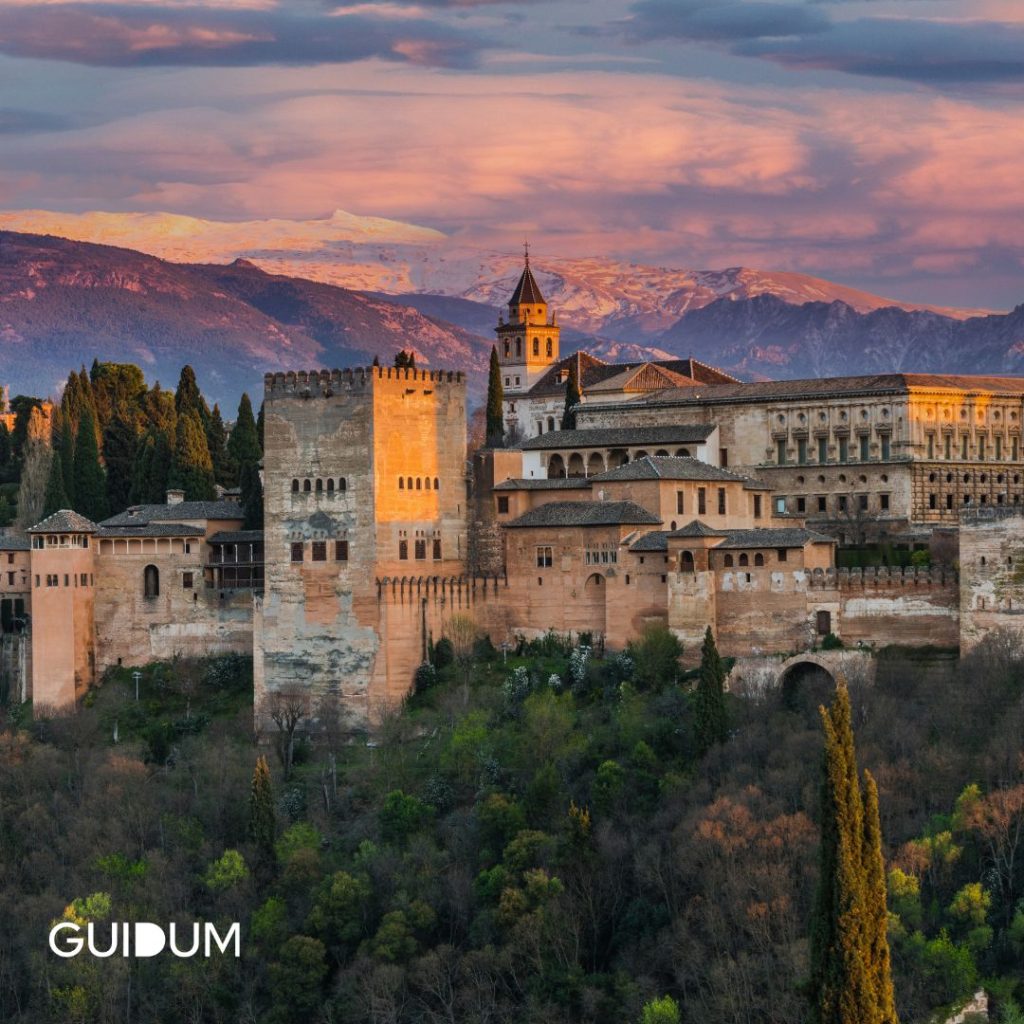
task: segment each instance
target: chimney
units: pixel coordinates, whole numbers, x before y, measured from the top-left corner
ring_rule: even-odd
[[[176,505],[182,503],[185,498],[185,491],[178,489],[171,489],[166,492],[166,505]]]

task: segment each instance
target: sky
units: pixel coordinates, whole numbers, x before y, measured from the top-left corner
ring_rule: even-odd
[[[1024,302],[1024,2],[1009,0],[378,0],[341,4],[328,0],[0,0],[0,209],[164,211],[215,219],[316,218],[338,209],[434,227],[469,245],[513,250],[528,236],[537,255],[603,256],[665,266],[706,269],[740,265],[815,274],[908,301],[1000,309]]]

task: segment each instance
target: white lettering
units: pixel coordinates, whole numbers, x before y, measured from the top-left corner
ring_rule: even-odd
[[[166,940],[163,929],[154,923],[146,922],[137,922],[134,927],[134,956],[149,958],[157,955],[165,948]]]
[[[198,951],[200,943],[200,932],[198,924],[193,924],[192,928],[193,944],[190,950],[184,951],[178,948],[177,943],[177,930],[178,926],[173,921],[170,925],[170,940],[169,947],[172,953],[180,958],[186,958],[194,956]]]
[[[76,956],[81,950],[85,941],[76,935],[80,931],[79,926],[73,922],[60,922],[52,928],[49,935],[49,945],[52,952],[63,958],[70,958]],[[76,937],[65,940],[65,949],[58,948],[56,941],[62,931],[71,931],[75,933]]]
[[[118,941],[118,923],[111,923],[111,936],[110,947],[105,950],[98,949],[95,942],[95,926],[93,922],[87,923],[87,945],[89,952],[96,957],[105,958],[112,956],[117,951]]]
[[[205,954],[208,958],[211,954],[211,936],[221,953],[225,953],[229,942],[234,938],[234,954],[236,958],[240,957],[240,924],[236,922],[230,926],[227,934],[222,941],[214,925],[210,923],[205,923]]]

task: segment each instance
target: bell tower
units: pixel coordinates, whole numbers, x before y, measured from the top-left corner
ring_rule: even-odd
[[[530,268],[529,247],[527,242],[524,246],[524,268],[518,283],[508,304],[508,318],[500,316],[496,330],[499,360],[502,370],[504,390],[507,397],[525,393],[536,382],[546,369],[559,359],[559,327],[554,314],[548,315],[548,307]]]

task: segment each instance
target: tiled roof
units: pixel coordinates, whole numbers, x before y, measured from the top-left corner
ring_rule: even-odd
[[[494,486],[493,491],[511,491],[515,490],[528,491],[577,489],[589,489],[591,482],[590,478],[580,477],[562,478],[510,478]]]
[[[530,268],[528,257],[522,274],[509,302],[510,306],[525,304],[544,304],[545,301]]]
[[[143,537],[151,538],[170,537],[203,537],[205,532],[201,527],[183,525],[171,523],[148,523],[117,526],[100,526],[95,533],[98,538],[120,538]]]
[[[949,390],[973,392],[986,391],[1017,395],[1024,395],[1024,377],[1009,377],[900,373],[727,384],[712,384],[666,390],[637,400],[631,405],[686,405],[744,401],[771,401],[798,398],[803,399],[826,398],[843,395],[866,395],[902,394],[913,388]]]
[[[530,388],[527,394],[532,398],[556,396],[565,394],[570,367],[575,361],[581,393],[585,393],[601,381],[615,376],[624,368],[620,365],[610,364],[586,352],[578,351],[552,364]]]
[[[568,502],[553,502],[542,505],[505,524],[507,528],[529,527],[566,526],[650,525],[659,525],[661,520],[640,506],[630,501],[608,502],[572,501]]]
[[[641,445],[702,443],[715,431],[715,425],[694,424],[673,426],[650,426],[603,428],[591,428],[553,431],[520,442],[519,447],[523,450],[551,450],[555,449],[620,447]]]
[[[240,531],[221,531],[213,535],[209,538],[209,542],[213,544],[232,543],[251,543],[262,542],[264,538],[264,534],[262,530],[244,530]]]
[[[802,547],[807,543],[835,543],[835,539],[815,531],[803,528],[765,528],[761,529],[735,530],[724,531],[726,539],[717,547],[721,549],[732,548],[780,547]]]
[[[96,531],[96,525],[85,517],[71,510],[64,509],[54,513],[29,529],[28,533],[92,533]]]
[[[650,531],[642,536],[630,546],[630,551],[638,553],[667,551],[667,538],[670,532],[661,530],[663,531]]]
[[[617,373],[589,387],[586,392],[599,400],[601,395],[606,392],[626,391],[643,392],[675,387],[695,386],[701,382],[668,369],[655,363],[650,362],[625,366]]]
[[[30,549],[30,542],[28,538],[24,536],[12,534],[8,534],[0,532],[0,550],[5,551],[22,551]]]
[[[596,481],[627,481],[657,479],[684,481],[690,480],[742,482],[744,478],[727,470],[721,469],[691,457],[645,456],[611,470],[595,475],[589,479]]]
[[[239,503],[232,501],[215,501],[186,501],[173,504],[150,504],[131,506],[125,511],[103,521],[100,525],[106,527],[134,525],[144,525],[150,522],[170,522],[212,520],[244,520],[244,511]]]
[[[723,536],[726,532],[716,530],[708,526],[704,523],[698,520],[694,520],[685,526],[669,533],[668,536],[675,538],[702,537],[714,537]]]

